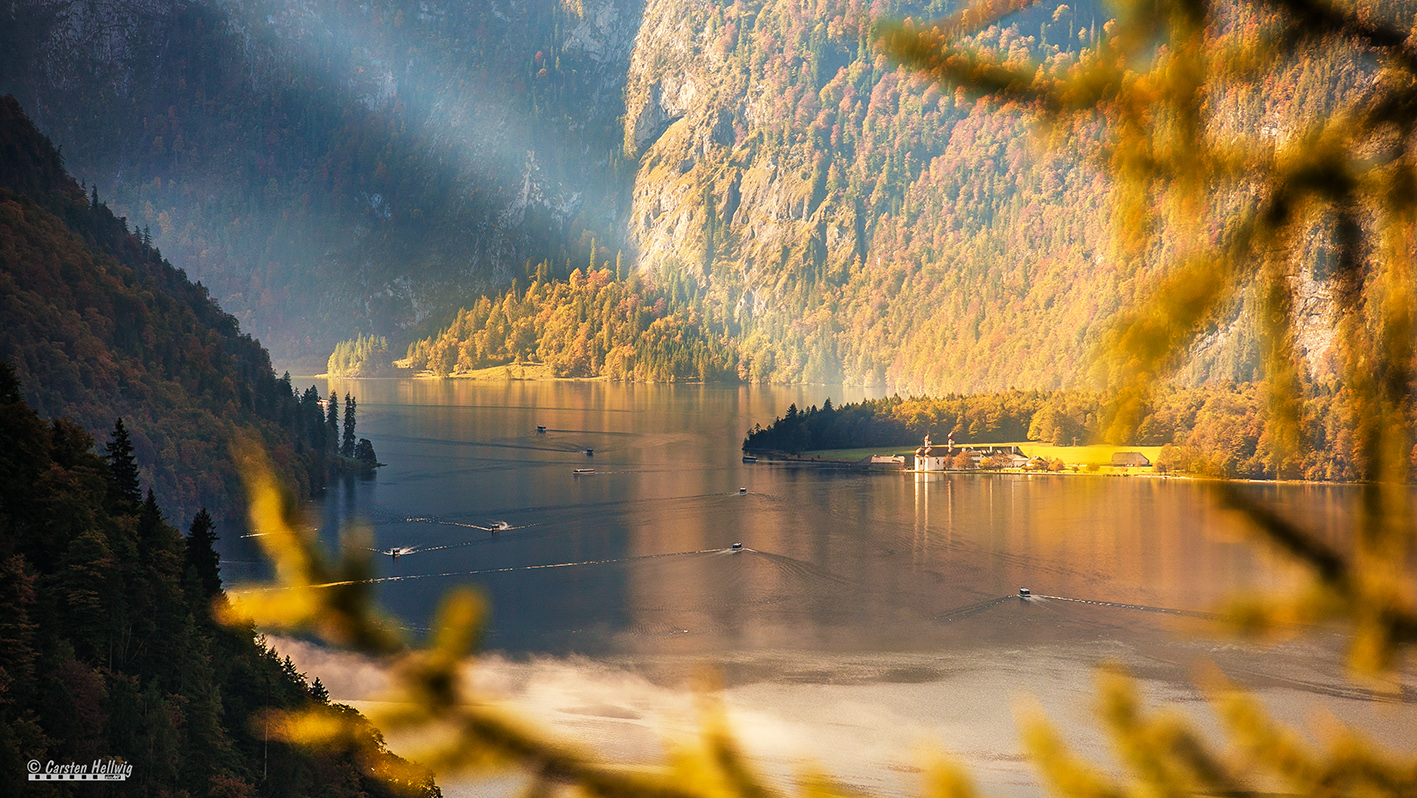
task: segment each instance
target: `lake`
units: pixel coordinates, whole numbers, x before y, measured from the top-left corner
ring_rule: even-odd
[[[782,775],[808,756],[856,787],[885,795],[917,793],[913,746],[929,739],[956,753],[997,793],[1034,794],[1038,786],[1020,752],[1011,708],[1018,695],[1032,695],[1086,755],[1105,757],[1105,744],[1091,726],[1092,672],[1101,661],[1124,662],[1141,678],[1148,697],[1176,702],[1213,727],[1191,683],[1193,663],[1207,659],[1255,690],[1283,717],[1301,722],[1315,704],[1407,749],[1417,733],[1411,690],[1393,697],[1354,686],[1342,673],[1341,637],[1326,631],[1261,649],[1220,636],[1204,615],[1235,593],[1297,585],[1297,570],[1252,541],[1240,519],[1215,507],[1204,484],[1187,480],[1088,476],[864,473],[824,467],[741,462],[741,440],[753,423],[767,424],[793,401],[800,407],[861,399],[861,389],[634,385],[593,382],[334,380],[330,387],[357,396],[360,435],[371,439],[383,463],[375,478],[332,483],[318,508],[330,543],[343,519],[357,516],[372,526],[376,548],[404,553],[377,556],[379,600],[415,635],[426,629],[441,594],[457,585],[475,585],[491,603],[483,672],[537,719],[627,762],[657,755],[664,734],[693,725],[681,687],[711,669],[741,733],[769,770]],[[1253,489],[1336,540],[1345,535],[1354,491],[1341,485],[1270,485]],[[321,674],[338,699],[363,701],[376,681],[359,664],[290,640],[301,666]]]

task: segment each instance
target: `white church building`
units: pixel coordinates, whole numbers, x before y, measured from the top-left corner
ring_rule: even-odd
[[[967,453],[970,457],[969,469],[979,468],[982,459],[1001,454],[1005,459],[1006,467],[1020,468],[1028,461],[1018,446],[1010,445],[980,444],[955,446],[952,435],[948,437],[946,446],[933,445],[931,438],[928,434],[924,438],[923,445],[915,451],[913,471],[928,472],[955,470],[963,470],[956,467],[955,460],[961,453]]]

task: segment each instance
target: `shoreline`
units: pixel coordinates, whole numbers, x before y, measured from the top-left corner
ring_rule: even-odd
[[[326,372],[310,374],[298,374],[292,371],[292,379],[361,379],[466,380],[488,382],[618,382],[643,385],[708,385],[728,387],[771,387],[786,388],[809,387],[837,387],[866,391],[881,391],[883,396],[893,392],[899,393],[899,389],[889,386],[836,383],[791,382],[709,381],[698,380],[658,381],[630,379],[618,380],[606,375],[583,377],[560,377],[549,374],[550,369],[544,363],[509,364],[485,367],[471,371],[444,375],[428,370],[417,370],[395,367],[392,374],[331,376]],[[509,376],[508,371],[522,369],[521,376]]]
[[[743,465],[773,465],[808,466],[884,474],[962,476],[1045,476],[1126,478],[1137,477],[1149,479],[1258,485],[1311,485],[1356,486],[1366,483],[1328,480],[1283,479],[1271,480],[1209,476],[1185,473],[1158,473],[1149,469],[1138,469],[1126,472],[1103,471],[1110,466],[1102,466],[1098,471],[1090,471],[1083,467],[1073,471],[1072,465],[1061,471],[1028,470],[1015,468],[927,471],[904,468],[873,467],[858,460],[828,459],[745,452],[744,456],[756,457],[756,462]]]

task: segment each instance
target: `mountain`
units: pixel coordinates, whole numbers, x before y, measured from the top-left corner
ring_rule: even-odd
[[[46,417],[66,417],[99,440],[106,440],[120,416],[132,437],[144,484],[155,487],[169,514],[186,519],[208,506],[229,530],[239,528],[242,489],[228,451],[237,438],[253,438],[272,452],[286,480],[308,491],[324,482],[324,448],[306,445],[302,431],[311,408],[297,398],[288,379],[276,379],[267,352],[215,303],[204,286],[192,282],[105,205],[66,174],[60,153],[29,121],[13,97],[0,98],[0,358],[14,367],[28,403]]]
[[[1054,131],[1048,148],[1018,109],[990,105],[922,79],[880,55],[871,31],[875,19],[933,19],[951,10],[947,2],[759,0],[539,0],[477,4],[383,0],[358,6],[237,0],[222,3],[96,5],[80,0],[24,0],[9,6],[0,87],[24,99],[82,177],[96,182],[122,208],[281,355],[325,358],[339,339],[384,335],[395,352],[458,321],[456,310],[539,276],[555,280],[617,262],[670,299],[670,312],[692,312],[708,338],[730,342],[739,378],[754,381],[842,381],[941,392],[1078,386],[1088,382],[1091,350],[1121,309],[1146,296],[1158,259],[1113,251],[1111,182],[1092,156],[1106,143],[1100,125]],[[1315,47],[1311,56],[1281,65],[1265,87],[1228,87],[1214,98],[1215,128],[1277,145],[1369,81],[1378,66],[1362,55]],[[1090,1],[1026,9],[973,36],[973,45],[1061,71],[1071,68],[1108,29],[1106,9]],[[1183,381],[1246,380],[1257,375],[1252,296],[1243,295],[1196,347]],[[1334,306],[1324,276],[1332,254],[1305,242],[1305,268],[1295,279],[1301,347],[1315,372],[1323,372],[1331,342]],[[1253,9],[1237,6],[1229,21],[1238,36],[1264,22]],[[1364,2],[1365,13],[1412,16],[1398,2]]]
[[[137,226],[149,229],[164,252],[205,282],[244,326],[284,356],[329,352],[335,341],[356,329],[393,336],[457,299],[509,282],[528,258],[561,261],[583,237],[608,239],[617,205],[604,199],[624,182],[618,126],[623,69],[634,35],[635,5],[623,2],[440,3],[386,2],[353,5],[259,0],[183,3],[23,0],[0,11],[0,91],[15,94],[45,132],[62,145],[70,169]]]
[[[225,603],[210,516],[197,514],[185,538],[165,520],[152,491],[140,502],[131,457],[120,446],[108,462],[93,453],[94,440],[68,420],[46,421],[23,402],[13,369],[0,361],[0,766],[8,771],[7,796],[68,794],[61,786],[24,780],[28,762],[94,767],[98,761],[121,763],[129,776],[118,791],[154,795],[375,797],[401,795],[440,796],[426,771],[395,784],[372,776],[408,765],[383,749],[380,733],[349,707],[330,705],[332,711],[354,719],[359,741],[378,753],[302,749],[268,738],[260,720],[269,712],[305,712],[330,701],[318,678],[312,684],[249,627],[222,627],[213,620],[213,606]]]

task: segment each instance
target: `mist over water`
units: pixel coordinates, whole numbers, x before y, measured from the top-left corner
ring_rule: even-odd
[[[1315,705],[1398,746],[1417,733],[1412,690],[1385,697],[1353,686],[1342,673],[1341,637],[1325,631],[1264,650],[1220,637],[1204,618],[1225,596],[1294,585],[1300,574],[1248,538],[1239,519],[1216,508],[1202,484],[1184,480],[1036,475],[910,475],[740,462],[743,432],[787,409],[862,398],[859,389],[623,385],[598,382],[335,381],[328,387],[357,396],[360,435],[372,439],[385,466],[374,479],[332,484],[321,506],[328,543],[345,517],[362,517],[373,529],[377,561],[377,596],[415,635],[427,628],[439,598],[454,585],[475,585],[492,605],[484,647],[494,654],[477,669],[544,723],[627,762],[657,756],[664,736],[693,727],[692,704],[682,688],[706,667],[716,673],[746,746],[783,777],[806,755],[853,784],[880,794],[916,793],[914,745],[931,739],[959,755],[996,792],[1033,794],[1038,788],[1019,746],[1011,708],[1018,695],[1032,694],[1088,756],[1107,757],[1091,722],[1093,669],[1103,661],[1123,661],[1143,679],[1149,697],[1184,702],[1203,722],[1213,724],[1191,684],[1191,666],[1204,658],[1260,693],[1282,717],[1301,723]],[[1256,486],[1290,513],[1340,539],[1348,525],[1352,487],[1323,485]],[[297,661],[321,676],[340,700],[362,700],[373,694],[364,666],[297,644]],[[1018,588],[1029,587],[1038,598],[1017,599]]]

